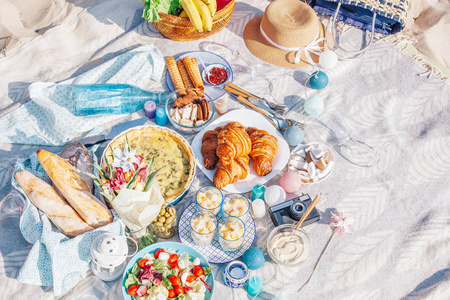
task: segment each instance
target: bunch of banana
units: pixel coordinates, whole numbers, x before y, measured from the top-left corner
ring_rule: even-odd
[[[212,27],[212,19],[216,13],[217,5],[216,0],[180,0],[183,10],[179,17],[183,17],[187,16],[190,20],[195,29],[199,32],[204,32],[202,30],[211,31]]]

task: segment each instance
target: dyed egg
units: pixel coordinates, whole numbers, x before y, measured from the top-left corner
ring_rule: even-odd
[[[320,90],[324,88],[328,85],[328,81],[329,81],[328,77],[326,73],[322,71],[316,71],[312,73],[310,78],[309,79],[310,86],[314,89]]]
[[[281,176],[280,181],[280,185],[284,190],[287,193],[294,193],[298,191],[301,185],[301,179],[300,175],[296,172],[290,171],[288,171]]]
[[[305,100],[304,106],[305,112],[309,115],[315,117],[319,116],[323,111],[324,107],[324,103],[322,99],[320,97],[316,96],[312,96]]]
[[[283,202],[286,200],[286,194],[284,190],[281,186],[277,185],[274,185],[267,187],[265,191],[264,198],[265,202],[270,206]]]
[[[264,254],[262,250],[256,247],[251,247],[245,251],[242,257],[243,262],[246,264],[249,269],[254,270],[260,269],[264,264],[265,262],[265,258]]]
[[[302,142],[304,138],[304,134],[302,130],[299,127],[295,126],[291,126],[286,129],[284,133],[284,137],[289,146],[296,146]]]
[[[329,51],[324,51],[321,55],[320,53],[319,61],[319,65],[324,68],[326,69],[330,69],[336,66],[337,62],[338,62],[338,58],[335,52],[328,50]]]

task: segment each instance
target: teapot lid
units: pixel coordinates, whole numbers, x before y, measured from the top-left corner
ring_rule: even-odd
[[[107,268],[115,267],[120,265],[126,260],[128,253],[128,245],[125,237],[108,232],[98,235],[92,242],[90,251],[92,260],[100,266]]]

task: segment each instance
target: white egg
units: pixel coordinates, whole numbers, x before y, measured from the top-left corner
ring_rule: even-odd
[[[179,261],[178,259],[178,265],[180,268],[181,269],[185,269],[186,267],[186,265],[184,261],[180,259]]]
[[[158,257],[160,260],[166,261],[168,260],[170,256],[169,254],[165,252],[161,252]]]
[[[193,260],[193,264],[196,266],[199,266],[200,264],[200,260],[198,257]]]

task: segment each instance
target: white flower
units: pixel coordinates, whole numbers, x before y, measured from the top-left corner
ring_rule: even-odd
[[[137,149],[133,149],[130,151],[128,150],[129,146],[126,142],[123,153],[120,148],[119,150],[118,148],[114,150],[115,157],[112,166],[118,168],[116,167],[120,167],[122,168],[124,173],[134,169],[133,163],[139,164],[139,161],[135,155]]]

